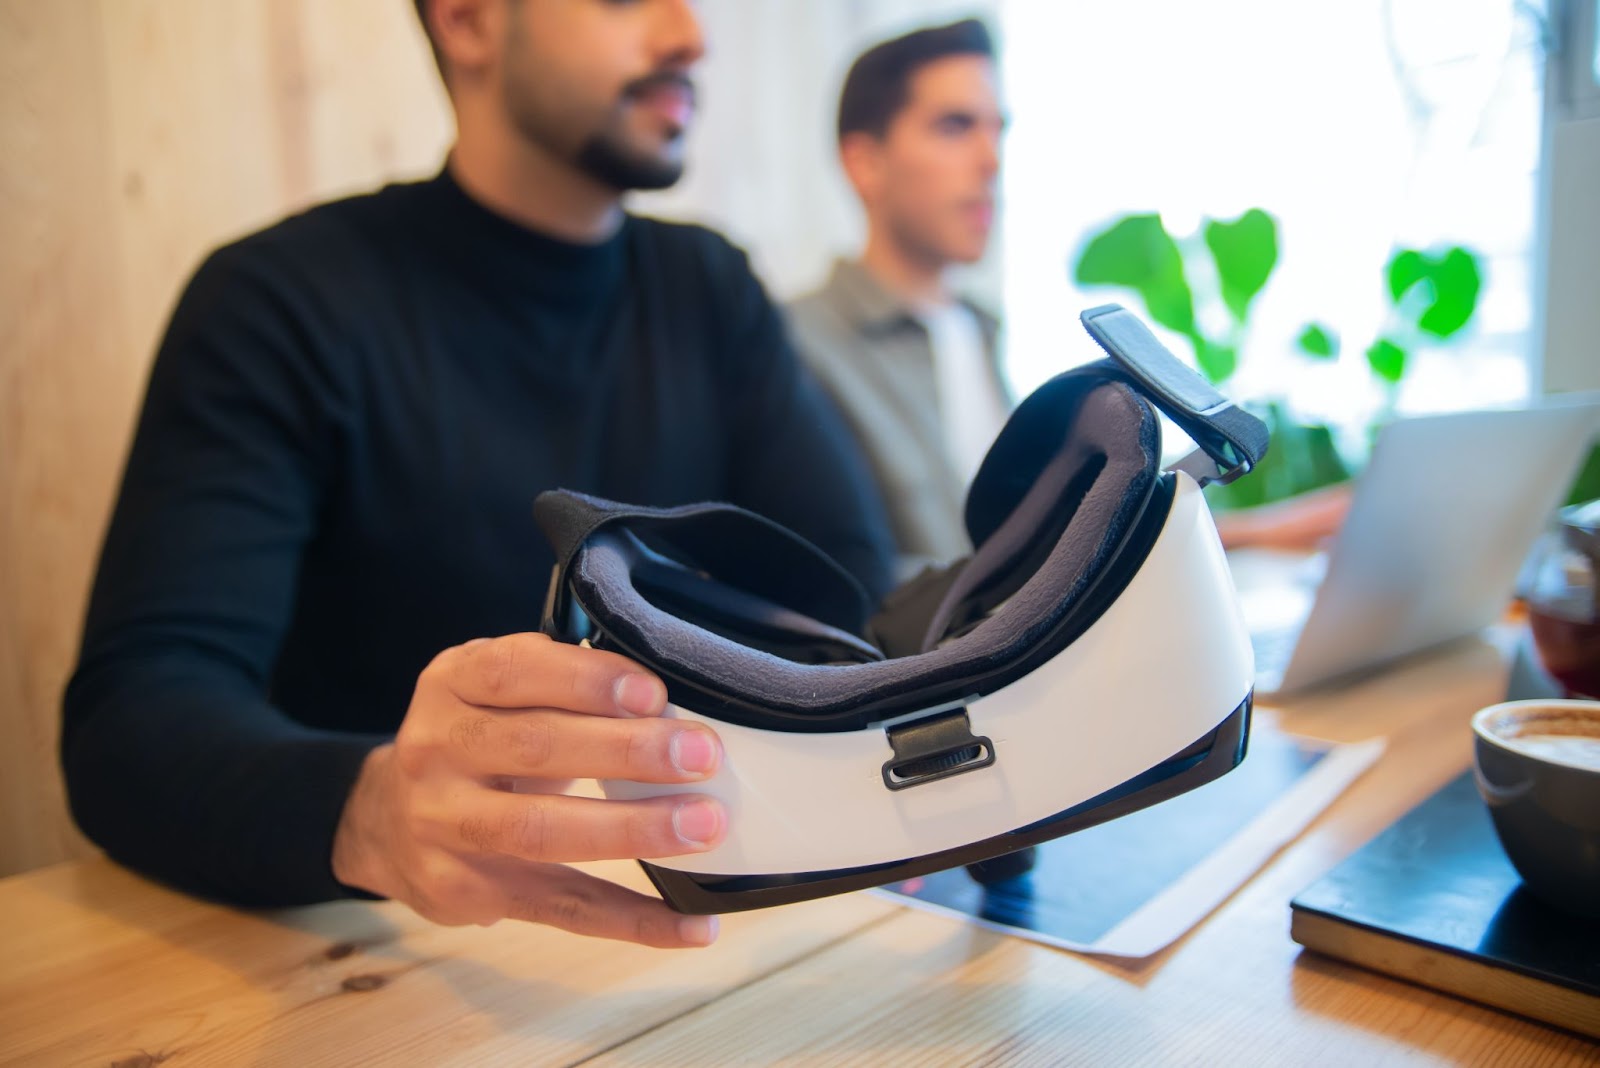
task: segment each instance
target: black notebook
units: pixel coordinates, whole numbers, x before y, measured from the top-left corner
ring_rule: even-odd
[[[1523,888],[1519,877],[1504,855],[1469,770],[1422,803],[1293,900],[1291,936],[1306,947],[1405,979],[1600,1038],[1600,921],[1575,918],[1548,907]]]

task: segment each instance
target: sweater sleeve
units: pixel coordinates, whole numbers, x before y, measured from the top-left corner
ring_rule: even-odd
[[[736,387],[729,408],[735,502],[790,527],[828,553],[859,580],[876,602],[892,585],[893,545],[885,506],[855,438],[835,404],[796,356],[778,311],[752,272],[743,253],[736,253],[724,291],[732,301],[729,381]]]
[[[292,608],[300,559],[331,481],[341,421],[348,417],[308,309],[259,251],[238,245],[214,255],[195,275],[174,313],[156,359],[91,595],[79,662],[65,693],[61,755],[72,812],[81,829],[117,861],[187,891],[232,903],[279,907],[352,895],[331,874],[331,843],[348,792],[377,737],[319,731],[301,725],[269,701],[270,676]]]

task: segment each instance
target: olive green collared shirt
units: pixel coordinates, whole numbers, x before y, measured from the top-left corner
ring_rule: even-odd
[[[938,397],[936,365],[928,332],[911,307],[881,286],[859,262],[839,260],[823,287],[790,303],[787,309],[792,336],[799,352],[843,412],[869,460],[887,505],[898,550],[908,565],[951,560],[972,551],[963,516],[967,487],[959,481],[948,453]],[[978,319],[988,365],[1000,397],[1009,403],[1010,395],[998,365],[998,320],[982,308],[963,299]]]

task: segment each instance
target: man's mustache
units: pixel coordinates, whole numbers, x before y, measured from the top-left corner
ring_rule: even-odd
[[[663,88],[671,88],[682,89],[688,93],[691,105],[697,105],[697,92],[694,82],[687,74],[676,71],[660,71],[635,80],[627,84],[623,90],[623,98],[632,98],[643,95],[654,89]]]

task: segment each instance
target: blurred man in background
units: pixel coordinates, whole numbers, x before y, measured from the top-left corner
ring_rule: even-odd
[[[982,21],[967,20],[908,33],[865,50],[848,69],[838,105],[837,134],[840,163],[865,212],[868,233],[860,256],[837,262],[824,286],[788,305],[791,330],[802,355],[838,403],[867,454],[889,511],[903,575],[929,563],[946,563],[971,551],[963,516],[966,489],[1013,403],[1000,366],[999,323],[988,311],[956,290],[951,273],[983,258],[993,225],[1004,117],[998,98],[994,40]],[[1225,546],[1305,550],[1335,533],[1349,504],[1346,486],[1247,511],[1219,513],[1216,520]]]
[[[798,349],[839,404],[868,455],[886,502],[904,570],[925,562],[946,562],[971,551],[962,516],[967,485],[1010,410],[1011,400],[999,367],[998,323],[992,315],[954,289],[951,268],[981,259],[993,226],[1003,118],[998,101],[994,45],[983,22],[968,20],[905,34],[869,49],[854,61],[844,81],[838,108],[837,134],[840,163],[865,212],[868,234],[859,258],[838,261],[824,287],[793,302],[787,310]]]

